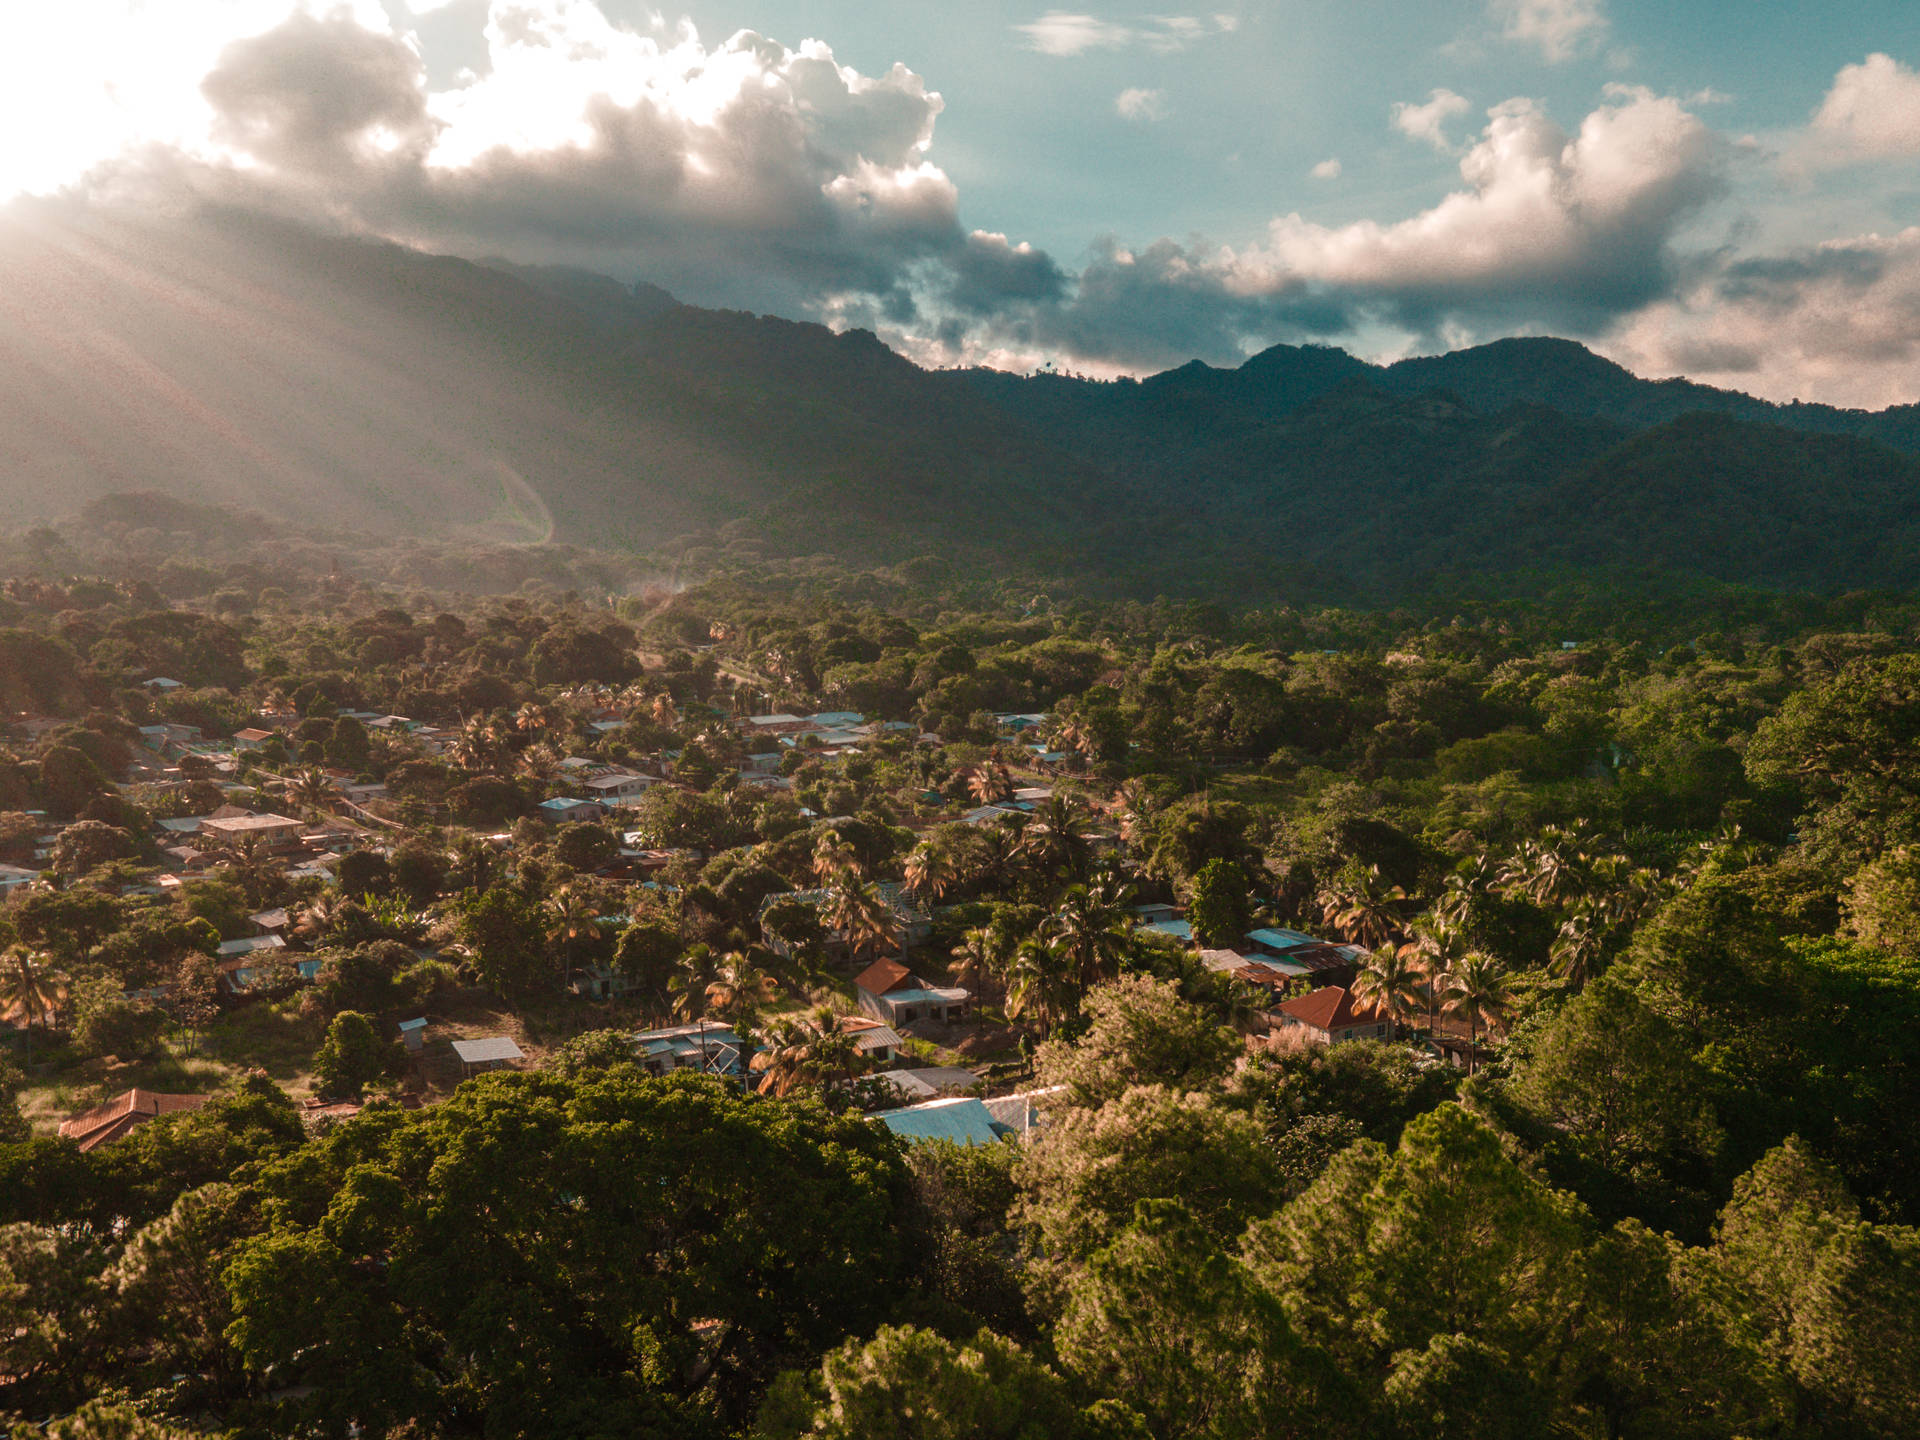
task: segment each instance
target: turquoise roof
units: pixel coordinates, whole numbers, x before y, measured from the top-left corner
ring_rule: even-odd
[[[1171,919],[1147,924],[1140,928],[1149,932],[1166,936],[1183,941],[1190,940],[1192,936],[1191,924],[1188,920]]]
[[[931,1101],[923,1104],[877,1113],[870,1117],[907,1141],[946,1140],[965,1145],[996,1143],[1004,1133],[981,1100],[967,1097]]]
[[[1278,950],[1287,950],[1320,943],[1316,938],[1294,930],[1282,928],[1264,928],[1247,933],[1246,940]]]

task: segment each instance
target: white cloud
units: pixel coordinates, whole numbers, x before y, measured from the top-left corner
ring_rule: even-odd
[[[904,323],[924,306],[989,309],[997,286],[1016,301],[1057,290],[1062,277],[1045,254],[970,236],[959,224],[956,186],[927,156],[943,100],[903,65],[872,76],[843,65],[818,41],[792,49],[748,31],[708,47],[688,25],[642,33],[614,24],[593,0],[491,0],[485,22],[488,64],[435,91],[411,35],[396,34],[373,0],[357,11],[334,0],[170,0],[160,21],[146,0],[75,0],[81,25],[128,17],[141,44],[107,42],[116,66],[81,94],[34,90],[42,108],[14,133],[76,133],[86,140],[18,175],[0,171],[13,188],[74,186],[124,201],[212,199],[445,251],[581,264],[651,279],[696,300],[804,313],[882,312]],[[46,36],[62,56],[85,37],[73,31]],[[20,80],[32,66],[0,58],[4,79]]]
[[[1230,14],[1153,16],[1138,28],[1107,21],[1086,12],[1047,11],[1037,20],[1013,27],[1026,37],[1028,48],[1050,56],[1069,59],[1097,49],[1121,49],[1139,46],[1158,53],[1173,53],[1202,40],[1236,31],[1239,20]]]
[[[1053,336],[1091,356],[1160,364],[1196,353],[1225,360],[1248,344],[1304,335],[1339,335],[1382,324],[1433,337],[1466,329],[1556,328],[1590,335],[1671,292],[1676,266],[1669,247],[1679,226],[1721,187],[1722,146],[1677,100],[1617,88],[1569,137],[1531,100],[1511,100],[1493,108],[1485,131],[1459,162],[1464,186],[1424,212],[1391,224],[1368,220],[1331,228],[1293,214],[1273,220],[1262,242],[1248,247],[1183,246],[1167,240],[1137,250],[1109,244],[1081,276],[1078,296],[1059,314]]]
[[[1914,366],[1920,359],[1920,227],[1887,236],[1871,235],[1836,240],[1792,252],[1739,259],[1717,266],[1680,292],[1624,319],[1604,344],[1607,351],[1643,375],[1684,374],[1781,401],[1803,398],[1870,408],[1915,401]]]
[[[1129,88],[1120,92],[1115,101],[1115,112],[1124,119],[1137,122],[1149,122],[1163,120],[1168,112],[1165,93],[1159,89]]]
[[[1537,47],[1545,61],[1556,64],[1574,56],[1582,47],[1604,35],[1608,23],[1601,0],[1488,0],[1488,16],[1501,27],[1501,35],[1509,41]]]
[[[1920,154],[1920,74],[1886,54],[1874,52],[1861,63],[1842,67],[1814,116],[1801,144],[1795,147],[1792,160],[1810,168]]]
[[[1309,173],[1312,179],[1331,181],[1340,177],[1343,169],[1341,161],[1336,157],[1330,157],[1312,166]]]
[[[1455,116],[1465,113],[1472,107],[1464,97],[1446,88],[1435,88],[1425,103],[1397,102],[1391,108],[1391,122],[1394,128],[1410,138],[1426,143],[1443,152],[1450,152],[1454,147],[1445,133],[1446,123]]]

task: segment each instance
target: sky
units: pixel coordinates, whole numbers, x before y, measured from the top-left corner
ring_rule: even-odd
[[[1230,365],[1272,343],[1332,343],[1380,359],[1528,333],[1572,336],[1648,376],[1679,374],[1771,397],[1874,407],[1920,397],[1920,5],[1886,0],[1797,5],[1756,0],[1295,0],[1164,5],[698,0],[663,10],[631,0],[64,0],[14,10],[0,55],[0,195],[70,193],[100,205],[167,207],[214,199],[451,253],[576,264],[664,286],[686,300],[868,327],[919,362],[1144,374],[1195,358]]]

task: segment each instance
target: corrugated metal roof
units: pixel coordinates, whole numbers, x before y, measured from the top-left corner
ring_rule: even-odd
[[[981,1101],[970,1096],[935,1100],[890,1111],[880,1112],[869,1117],[908,1141],[946,1140],[965,1145],[997,1143],[1002,1133]]]
[[[472,1040],[457,1040],[452,1043],[455,1053],[462,1062],[469,1064],[507,1061],[524,1059],[523,1053],[511,1037],[498,1036]]]

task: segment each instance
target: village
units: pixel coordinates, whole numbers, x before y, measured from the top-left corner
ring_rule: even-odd
[[[752,938],[768,966],[805,965],[806,989],[766,977],[729,1004],[730,980],[678,993],[662,1023],[621,1032],[631,1057],[651,1074],[687,1069],[769,1093],[790,1093],[797,1073],[781,1037],[824,996],[838,1011],[816,1045],[840,1055],[833,1078],[876,1121],[901,1136],[983,1143],[1028,1132],[1044,1112],[1047,1092],[1021,1089],[1045,1009],[953,982],[956,967],[978,987],[994,982],[967,950],[935,943],[936,920],[958,877],[924,838],[947,826],[1000,829],[1033,854],[1047,854],[1053,826],[1113,883],[1127,884],[1120,820],[1070,779],[1085,757],[1050,746],[1060,723],[1046,713],[995,714],[993,759],[964,776],[953,797],[927,788],[901,824],[919,843],[866,886],[852,857],[832,862],[840,821],[793,803],[792,814],[814,840],[819,885],[762,896]],[[265,1006],[295,1010],[338,960],[328,914],[356,900],[374,909],[411,837],[384,782],[327,761],[329,751],[382,739],[387,769],[472,748],[461,727],[363,710],[316,717],[262,709],[229,736],[206,736],[194,725],[162,722],[139,726],[118,786],[147,795],[221,801],[208,812],[154,820],[144,863],[113,855],[108,893],[130,904],[173,906],[210,880],[272,902],[231,917],[207,948],[215,994],[196,1050],[213,1059],[222,1016]],[[536,1065],[567,1030],[611,1030],[619,1017],[645,1008],[646,972],[617,962],[618,937],[632,915],[593,915],[591,937],[557,935],[557,987],[571,1004],[542,996],[538,1032],[478,985],[452,985],[377,1016],[381,1040],[395,1051],[385,1072],[333,1087],[317,1076],[296,1090],[309,1120],[322,1124],[357,1114],[375,1092],[416,1108],[483,1071]],[[613,759],[596,742],[623,734],[631,721],[614,695],[569,696],[575,751],[559,756],[527,821],[476,836],[510,876],[521,847],[587,836],[599,843],[579,873],[597,887],[635,886],[659,898],[715,857],[698,847],[657,847],[640,816],[650,793],[690,792],[671,749]],[[1242,993],[1247,1043],[1323,1044],[1388,1037],[1394,1017],[1354,992],[1369,951],[1279,926],[1247,928],[1233,945],[1205,946],[1172,900],[1124,906],[1132,942],[1184,953]],[[797,766],[885,749],[937,755],[943,740],[910,723],[840,712],[732,716],[736,793],[791,800]],[[12,904],[88,879],[87,859],[104,859],[98,819],[56,824],[27,811],[36,826],[29,863],[0,868]],[[135,1084],[57,1123],[84,1151],[126,1135],[150,1118],[194,1109],[208,1097]],[[47,973],[37,1014],[17,994],[9,1018],[56,1032],[73,1018],[71,985]],[[153,977],[116,998],[162,1017],[173,1011],[180,982]],[[142,1058],[106,1056],[80,1067],[99,1078],[58,1087],[84,1097]],[[400,965],[471,961],[464,944],[416,942]],[[60,735],[61,721],[23,715],[16,727],[30,742]],[[161,697],[182,684],[159,675],[140,684]],[[1467,1049],[1440,1036],[1433,1053],[1460,1059]],[[820,1081],[823,1065],[809,1060],[797,1072]],[[648,721],[667,717],[655,701],[644,708]],[[424,912],[407,924],[434,931]]]

